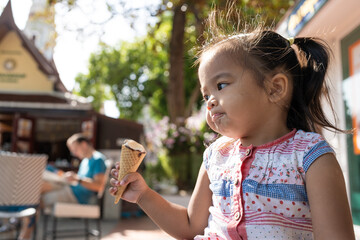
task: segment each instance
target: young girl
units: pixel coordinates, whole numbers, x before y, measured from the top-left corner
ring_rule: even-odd
[[[112,178],[110,193],[114,195],[118,185],[129,185],[122,198],[127,201],[137,203],[156,224],[170,235],[179,239],[355,239],[343,175],[332,149],[322,136],[317,133],[322,127],[339,130],[326,119],[321,106],[321,96],[327,93],[325,78],[329,60],[329,50],[322,41],[312,38],[297,38],[289,40],[272,31],[256,30],[251,33],[220,37],[203,48],[199,56],[199,77],[202,93],[207,105],[206,119],[209,126],[222,136],[207,148],[194,191],[187,208],[170,203],[148,187],[139,173],[128,174],[119,182]],[[116,178],[119,166],[111,172]]]

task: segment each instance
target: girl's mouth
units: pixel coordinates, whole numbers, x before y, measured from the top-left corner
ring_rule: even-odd
[[[211,116],[213,122],[215,122],[219,119],[225,114],[223,113],[216,113]]]

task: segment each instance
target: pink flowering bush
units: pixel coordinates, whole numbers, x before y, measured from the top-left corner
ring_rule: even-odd
[[[157,123],[153,123],[147,122],[145,125],[145,131],[147,140],[154,154],[150,160],[153,163],[153,167],[159,175],[164,175],[171,180],[173,180],[180,189],[190,189],[194,186],[200,166],[202,162],[202,156],[207,144],[217,137],[207,126],[204,118],[205,116],[204,112],[200,110],[200,112],[187,119],[184,126],[177,126],[169,122],[169,118],[165,117]],[[159,179],[162,176],[155,176]]]

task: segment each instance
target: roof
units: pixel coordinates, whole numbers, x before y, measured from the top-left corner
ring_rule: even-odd
[[[11,0],[9,0],[0,17],[0,41],[6,36],[8,32],[13,31],[18,35],[22,42],[25,49],[31,54],[34,59],[38,64],[39,69],[51,79],[55,81],[54,84],[54,90],[62,92],[69,92],[68,91],[62,82],[56,67],[54,61],[48,61],[43,55],[36,47],[31,40],[29,40],[25,34],[19,29],[15,23],[11,4]]]
[[[64,93],[60,92],[46,93],[38,93],[8,92],[0,92],[0,109],[7,109],[11,108],[15,110],[16,109],[29,109],[68,110],[77,110],[88,111],[92,110],[91,104],[84,98],[72,94],[68,92]]]

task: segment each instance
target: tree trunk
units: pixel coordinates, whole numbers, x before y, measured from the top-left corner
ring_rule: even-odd
[[[204,19],[202,18],[200,13],[203,8],[204,10],[205,1],[203,0],[199,0],[195,2],[195,4],[190,7],[190,9],[194,15],[196,21],[195,22],[196,33],[198,41],[198,43],[201,47],[204,41],[203,31],[204,33],[204,25],[203,23]],[[200,94],[200,84],[198,80],[197,83],[191,94],[187,105],[185,109],[185,118],[189,118],[192,113],[193,108],[196,103],[198,98]]]
[[[173,26],[171,34],[170,45],[170,62],[169,83],[167,93],[167,104],[170,120],[170,122],[180,125],[184,122],[185,104],[184,79],[184,37],[186,17],[186,12],[182,11],[181,8],[182,4],[180,4],[174,8]]]

